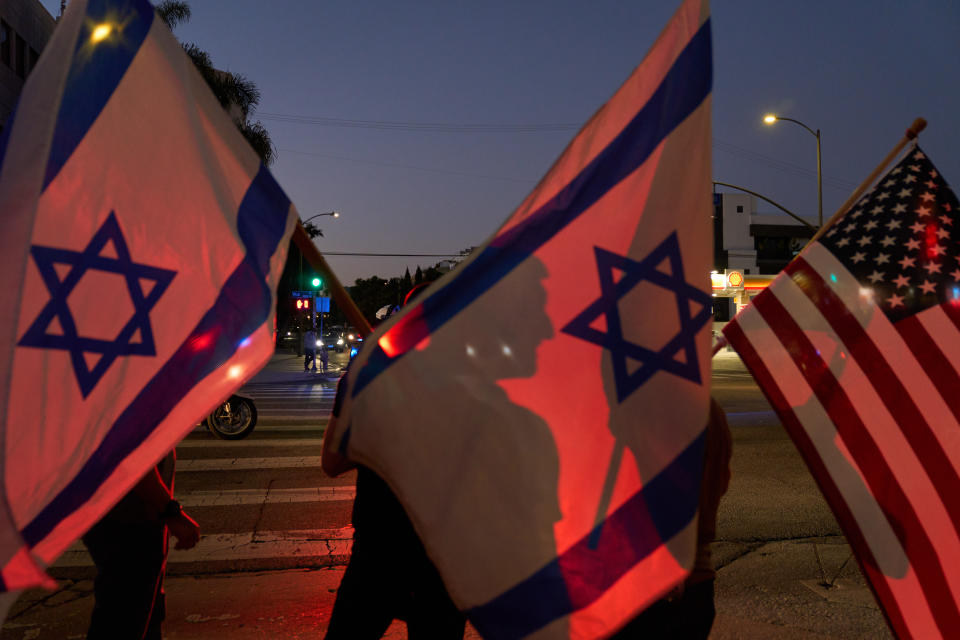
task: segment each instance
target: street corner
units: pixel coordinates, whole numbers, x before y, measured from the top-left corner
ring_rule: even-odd
[[[329,623],[337,588],[344,573],[342,569],[304,569],[174,577],[166,581],[168,615],[165,625],[164,638],[186,640],[228,637],[237,640],[249,640],[265,638],[322,638]]]
[[[212,638],[230,638],[234,640],[260,640],[264,638],[305,639],[321,639],[327,630],[344,567],[178,577],[167,580],[167,618],[163,636],[169,640],[208,640]],[[383,636],[385,640],[405,640],[408,636],[405,624],[396,620]],[[479,640],[479,635],[468,625],[465,640]]]
[[[11,607],[0,631],[0,640],[44,640],[48,639],[79,640],[85,637],[93,605],[93,580],[84,580],[58,580],[55,590],[35,589],[25,590]]]
[[[711,638],[892,638],[885,621],[844,539],[839,536],[758,543],[752,548],[730,546],[720,547],[718,556],[727,560],[717,572],[716,593],[717,623]]]

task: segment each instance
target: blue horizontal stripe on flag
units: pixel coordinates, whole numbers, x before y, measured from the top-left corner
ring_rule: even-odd
[[[145,0],[90,0],[85,19],[81,27],[67,79],[54,131],[43,184],[44,191],[69,159],[96,120],[114,92],[146,37],[155,15],[152,5]],[[103,23],[122,25],[122,30],[95,44],[91,40],[92,30]]]
[[[466,612],[470,620],[483,636],[503,639],[522,638],[561,617],[588,606],[598,599],[631,569],[666,543],[690,523],[696,513],[703,466],[705,430],[666,467],[612,514],[599,526],[599,543],[594,549],[589,541],[595,532],[590,532],[562,555],[533,575],[489,602]],[[651,523],[657,535],[648,535]],[[567,575],[576,575],[576,580],[567,579]]]
[[[432,332],[437,330],[580,216],[611,189],[641,166],[668,135],[702,104],[711,91],[712,79],[710,22],[708,18],[688,43],[649,100],[609,145],[555,196],[524,221],[497,237],[474,260],[463,266],[455,281],[423,301],[424,318]],[[358,372],[352,395],[356,395],[403,354],[390,358],[377,344],[371,344],[373,351],[363,367]]]
[[[245,194],[238,211],[239,234],[247,250],[246,256],[226,281],[213,305],[184,342],[117,419],[102,442],[71,482],[23,529],[22,534],[28,545],[33,546],[49,534],[57,524],[83,506],[123,460],[145,440],[193,387],[226,361],[237,351],[239,343],[264,323],[273,311],[273,295],[266,282],[271,256],[284,234],[291,203],[267,169],[263,165]],[[210,338],[209,345],[198,349],[205,341]]]

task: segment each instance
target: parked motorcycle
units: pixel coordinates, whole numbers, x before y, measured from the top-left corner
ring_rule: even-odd
[[[237,395],[233,395],[206,418],[204,422],[207,428],[213,435],[226,440],[238,440],[246,437],[252,432],[256,424],[258,415],[252,399]]]

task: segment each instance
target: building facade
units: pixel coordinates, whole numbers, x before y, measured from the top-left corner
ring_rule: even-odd
[[[815,232],[816,217],[803,218],[812,226],[807,226],[785,214],[761,214],[757,212],[757,197],[743,193],[714,193],[713,225],[714,229],[714,269],[711,277],[714,295],[714,319],[722,322],[728,320],[757,293],[798,254]]]
[[[57,22],[38,0],[3,0],[0,4],[0,130],[1,132],[13,110],[26,78],[36,65],[42,51],[52,35]]]

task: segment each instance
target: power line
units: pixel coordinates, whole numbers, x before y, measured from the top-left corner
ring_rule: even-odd
[[[262,112],[258,112],[257,117],[263,120],[339,128],[354,128],[424,132],[461,133],[523,133],[569,131],[579,130],[582,125],[576,123],[528,124],[447,123],[358,120]]]
[[[781,160],[714,138],[713,147],[717,149],[758,163],[765,164],[771,168],[782,172],[803,175],[812,179],[816,179],[816,171],[785,161]],[[847,191],[853,190],[858,184],[848,180],[824,175],[823,180],[824,185]]]
[[[282,148],[278,151],[297,154],[371,165],[415,170],[446,175],[454,175],[466,177],[529,184],[535,184],[538,180],[466,172],[437,168],[373,160],[337,155]],[[782,161],[715,139],[713,145],[717,149],[766,165],[775,170],[786,173],[797,174],[814,179],[817,173],[794,164]],[[824,176],[824,185],[830,187],[848,192],[857,186],[853,183],[842,179]]]
[[[364,120],[266,112],[258,112],[258,117],[267,120],[299,124],[339,128],[358,128],[378,130],[448,133],[507,133],[564,132],[579,131],[583,123],[448,123],[380,120]],[[805,167],[756,152],[732,143],[715,138],[711,141],[713,148],[771,168],[780,172],[804,176],[811,179],[816,179],[816,172]],[[288,152],[377,165],[411,169],[430,172],[507,181],[532,183],[536,180],[475,174],[450,170],[368,160],[288,149],[280,149]],[[823,185],[845,191],[856,189],[857,183],[840,178],[822,175]]]
[[[420,166],[363,159],[337,155],[303,151],[290,149],[278,149],[281,151],[303,155],[328,158],[333,159],[372,165],[410,169],[434,173],[449,175],[455,175],[469,177],[530,184],[536,181],[520,178],[480,174]]]

